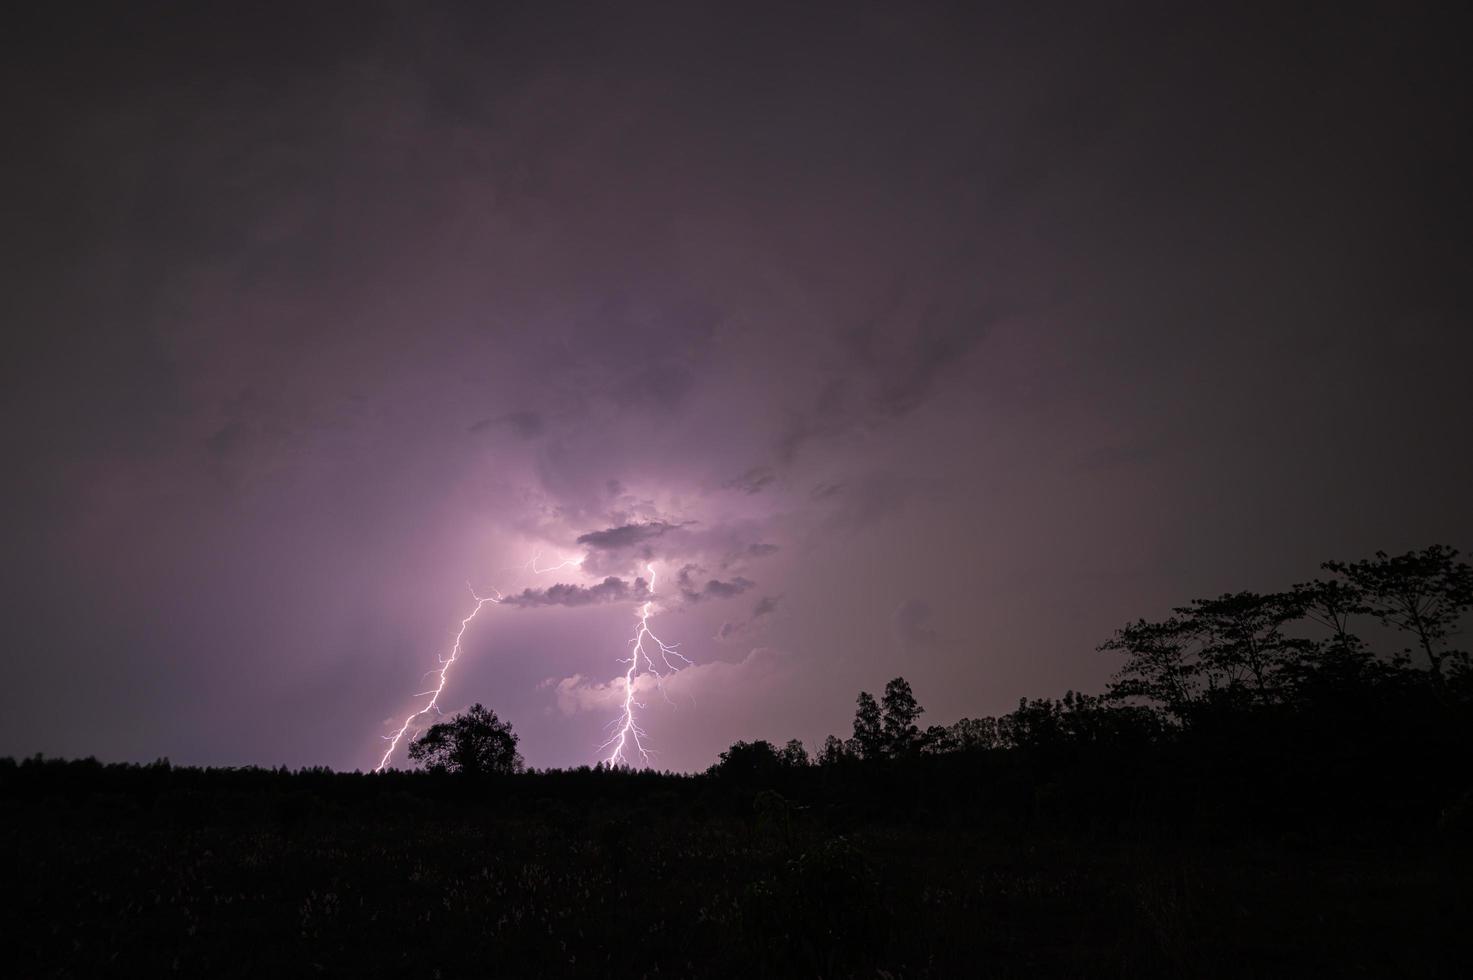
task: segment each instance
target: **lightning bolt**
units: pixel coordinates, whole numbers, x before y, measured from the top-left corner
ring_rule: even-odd
[[[656,574],[653,564],[646,564],[650,576],[649,593],[651,597],[640,608],[633,637],[630,642],[630,656],[621,662],[626,664],[624,679],[625,689],[621,715],[610,725],[614,732],[600,748],[611,750],[605,761],[609,766],[628,765],[631,748],[646,765],[651,762],[651,754],[644,744],[646,733],[638,724],[635,711],[646,706],[635,699],[635,682],[642,660],[664,696],[664,677],[693,663],[676,650],[677,644],[667,644],[650,630],[649,621],[653,611]],[[664,671],[655,662],[652,655],[658,651]],[[672,656],[681,663],[672,663]]]
[[[467,583],[476,602],[470,613],[462,620],[448,656],[439,657],[439,670],[432,669],[425,674],[437,674],[438,679],[435,688],[418,693],[416,697],[429,695],[430,700],[425,706],[406,717],[403,723],[392,736],[385,736],[389,744],[374,772],[380,772],[385,768],[405,733],[414,721],[432,711],[438,712],[438,700],[446,685],[450,668],[455,662],[459,654],[463,638],[470,624],[487,603],[499,603],[502,597],[498,591],[495,596],[482,597]]]
[[[649,574],[648,597],[639,608],[628,658],[617,661],[627,666],[624,675],[624,697],[620,714],[609,726],[611,736],[599,747],[599,751],[610,750],[604,761],[608,766],[629,765],[635,755],[645,764],[652,763],[652,753],[645,743],[646,733],[638,724],[637,711],[647,707],[634,696],[642,665],[668,702],[663,683],[668,676],[693,663],[677,650],[678,644],[665,642],[651,630],[649,623],[655,611],[655,588],[657,577],[653,562],[645,565]],[[472,622],[488,603],[502,603],[503,595],[495,589],[493,596],[481,596],[467,583],[476,604],[461,621],[448,655],[440,655],[438,668],[426,672],[425,676],[435,675],[435,686],[414,696],[430,698],[424,706],[408,715],[394,733],[384,737],[388,745],[374,771],[383,772],[406,734],[417,720],[433,711],[439,713],[438,702],[448,680],[449,672],[460,654],[463,639]],[[581,565],[583,558],[566,559],[547,567],[539,567],[540,552],[519,569],[541,574]]]
[[[579,557],[560,560],[557,564],[544,567],[539,567],[538,563],[542,556],[542,551],[537,551],[529,561],[520,566],[514,566],[511,570],[529,570],[536,574],[542,574],[560,570],[571,567],[580,567],[584,559]]]

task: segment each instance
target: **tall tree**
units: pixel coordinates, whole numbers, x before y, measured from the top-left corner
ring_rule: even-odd
[[[958,751],[960,747],[956,740],[952,729],[942,725],[931,725],[920,734],[919,751],[924,754],[931,755],[943,755]]]
[[[1369,647],[1353,629],[1354,618],[1369,612],[1362,589],[1339,577],[1294,585],[1294,590],[1306,620],[1321,627],[1327,634],[1324,638],[1314,641],[1297,670],[1296,682],[1300,693],[1329,690],[1370,682],[1375,675],[1398,669],[1408,660],[1403,654],[1386,663],[1377,661]]]
[[[494,713],[478,703],[448,721],[435,724],[409,745],[409,757],[429,770],[457,772],[473,776],[521,772],[525,762],[517,750],[518,738],[510,724],[500,721]]]
[[[985,717],[980,719],[962,718],[950,727],[951,739],[959,751],[977,751],[993,749],[998,746],[998,731],[997,720],[992,717]]]
[[[1353,616],[1368,612],[1363,591],[1345,579],[1316,580],[1294,586],[1296,598],[1306,618],[1329,631],[1329,638],[1324,645],[1326,650],[1343,657],[1359,657],[1364,651],[1364,642],[1351,630]]]
[[[1251,698],[1261,702],[1275,700],[1283,695],[1282,675],[1311,644],[1305,639],[1289,635],[1284,628],[1303,617],[1304,609],[1297,592],[1261,594],[1241,590],[1211,599],[1197,599],[1187,606],[1174,610],[1197,643],[1196,656],[1212,686],[1224,688],[1233,693],[1246,690]]]
[[[902,677],[898,677],[887,683],[882,699],[883,718],[882,729],[886,750],[893,756],[907,756],[919,746],[919,731],[917,723],[924,710],[916,701],[909,683]]]
[[[780,756],[784,765],[793,768],[800,768],[807,767],[810,763],[809,755],[802,741],[795,738],[788,741],[781,751]]]
[[[854,720],[852,742],[855,753],[866,760],[883,757],[885,743],[880,706],[869,692],[861,691],[857,699],[857,707]]]
[[[1202,669],[1194,654],[1196,643],[1190,623],[1175,617],[1155,624],[1142,619],[1118,630],[1114,636],[1099,647],[1101,651],[1123,652],[1127,659],[1112,681],[1109,692],[1113,698],[1125,700],[1139,698],[1155,703],[1182,723],[1187,722],[1198,699],[1202,683]]]
[[[1384,624],[1409,633],[1428,662],[1431,674],[1441,681],[1450,662],[1466,667],[1468,652],[1448,649],[1448,641],[1464,613],[1473,605],[1473,568],[1457,560],[1458,550],[1446,546],[1436,545],[1394,557],[1378,550],[1374,558],[1350,563],[1326,562],[1322,567],[1338,574],[1364,595],[1366,610]]]
[[[1023,696],[1020,700],[1017,709],[998,719],[999,739],[1010,748],[1039,748],[1059,744],[1065,740],[1060,704],[1052,700],[1044,698],[1031,700]]]
[[[737,741],[726,751],[720,754],[718,763],[707,771],[732,779],[749,782],[771,779],[783,766],[785,762],[778,750],[767,740],[757,740],[752,742]]]
[[[817,764],[821,766],[832,766],[840,764],[851,758],[852,754],[844,741],[831,734],[826,737],[817,757]]]

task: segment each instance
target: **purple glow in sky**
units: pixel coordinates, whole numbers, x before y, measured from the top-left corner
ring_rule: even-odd
[[[903,673],[935,722],[1008,710],[1019,698],[1101,688],[1114,664],[1093,648],[1119,625],[1200,595],[1302,581],[1322,559],[1473,540],[1469,493],[1470,216],[1461,15],[1402,4],[1301,10],[1083,5],[265,5],[142,4],[16,13],[2,69],[17,143],[3,162],[7,345],[0,430],[5,521],[0,753],[371,768],[476,600],[500,590],[467,631],[440,707],[484,703],[515,726],[531,766],[596,762],[624,697],[622,659],[655,568],[656,632],[694,662],[642,694],[641,724],[662,768],[701,769],[736,738],[816,741],[848,728],[855,694]]]

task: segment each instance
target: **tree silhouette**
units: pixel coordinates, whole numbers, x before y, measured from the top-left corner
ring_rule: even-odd
[[[518,739],[510,724],[500,721],[494,713],[478,703],[448,721],[435,724],[409,745],[409,757],[431,771],[456,772],[472,776],[523,772],[525,762],[517,751]]]
[[[999,736],[1003,743],[1013,748],[1039,748],[1058,744],[1066,740],[1061,708],[1057,702],[1047,698],[1031,699],[1024,697],[1019,700],[1018,708],[998,720]]]
[[[821,766],[832,766],[841,764],[852,757],[852,753],[844,741],[831,734],[826,737],[817,757],[817,764]]]
[[[880,706],[868,692],[861,691],[857,699],[857,707],[853,726],[852,749],[853,753],[865,759],[876,759],[883,756],[885,743]]]
[[[1251,698],[1261,702],[1273,701],[1282,690],[1281,677],[1297,656],[1312,645],[1307,640],[1285,634],[1285,626],[1301,618],[1305,611],[1297,593],[1259,594],[1248,590],[1222,595],[1214,599],[1197,599],[1187,606],[1175,609],[1185,629],[1198,643],[1197,658],[1209,679],[1209,685],[1236,694],[1245,689]]]
[[[994,749],[999,745],[996,719],[989,717],[978,719],[962,718],[951,726],[948,731],[952,742],[959,751],[980,751]]]
[[[890,755],[898,757],[907,755],[919,748],[919,733],[917,721],[924,710],[916,701],[909,683],[902,677],[898,677],[887,683],[882,700],[883,715],[882,730],[886,750]]]
[[[1455,560],[1460,552],[1447,546],[1435,545],[1428,548],[1393,557],[1378,551],[1374,558],[1351,563],[1327,562],[1321,567],[1342,575],[1364,598],[1364,610],[1385,624],[1410,633],[1426,658],[1433,677],[1442,681],[1449,660],[1459,667],[1467,667],[1467,652],[1446,649],[1446,644],[1458,621],[1473,603],[1473,567]]]
[[[1450,646],[1462,616],[1473,606],[1473,568],[1457,560],[1458,550],[1438,545],[1394,557],[1378,551],[1374,558],[1350,563],[1331,561],[1321,565],[1337,577],[1298,585],[1283,593],[1232,592],[1175,608],[1173,617],[1161,622],[1138,621],[1117,631],[1100,649],[1125,653],[1126,659],[1110,687],[1109,696],[1116,701],[1142,700],[1158,706],[1182,726],[1213,712],[1317,698],[1397,680],[1418,650],[1436,683],[1469,675],[1469,653]],[[1352,629],[1353,617],[1367,615],[1412,636],[1411,647],[1376,655]],[[1116,713],[1108,717],[1109,725],[1136,726],[1136,721]],[[1303,635],[1303,625],[1317,626],[1326,633],[1319,638]]]
[[[1342,579],[1316,580],[1297,585],[1293,589],[1297,601],[1306,618],[1327,630],[1331,636],[1321,647],[1333,656],[1358,658],[1365,653],[1365,644],[1351,629],[1352,617],[1368,612],[1363,591],[1352,583]]]
[[[919,751],[928,755],[940,755],[958,751],[961,747],[952,728],[942,725],[930,725],[921,733],[919,743]]]
[[[1141,698],[1159,705],[1180,722],[1186,722],[1199,695],[1201,667],[1193,653],[1194,639],[1190,623],[1175,617],[1155,624],[1142,619],[1118,630],[1114,636],[1099,647],[1101,651],[1124,652],[1127,658],[1110,687],[1110,695],[1117,699]]]
[[[808,766],[810,762],[809,756],[805,747],[800,739],[790,739],[782,749],[780,755],[783,764],[791,768],[800,768]]]
[[[1363,639],[1352,630],[1353,617],[1369,613],[1363,591],[1351,582],[1338,578],[1295,585],[1293,590],[1306,620],[1326,630],[1327,638],[1310,644],[1294,668],[1296,692],[1299,696],[1322,696],[1326,691],[1375,683],[1378,676],[1401,668],[1407,661],[1406,655],[1394,655],[1389,665],[1378,660]]]
[[[748,783],[767,780],[785,766],[785,760],[782,754],[767,740],[757,740],[752,742],[738,741],[732,744],[729,749],[721,753],[718,762],[709,771],[725,778]]]

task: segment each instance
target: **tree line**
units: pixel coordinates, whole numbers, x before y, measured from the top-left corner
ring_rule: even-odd
[[[779,748],[766,741],[738,742],[722,755],[712,771],[760,771],[902,759],[915,756],[1107,742],[1113,744],[1152,741],[1196,727],[1293,710],[1310,711],[1337,702],[1420,693],[1443,706],[1473,702],[1473,672],[1468,651],[1456,646],[1461,621],[1473,602],[1473,569],[1450,547],[1437,545],[1395,556],[1382,552],[1356,562],[1324,561],[1322,576],[1280,592],[1239,591],[1193,600],[1159,621],[1138,620],[1121,628],[1097,649],[1124,659],[1107,691],[1097,695],[1069,691],[1061,698],[1021,699],[1016,710],[998,717],[964,718],[950,725],[918,726],[923,710],[903,676],[890,680],[879,699],[860,691],[850,737],[828,736],[812,761],[798,739]]]
[[[739,741],[723,752],[711,771],[749,774],[923,756],[1096,742],[1116,744],[1154,741],[1175,732],[1273,711],[1308,709],[1373,693],[1384,698],[1419,690],[1445,703],[1473,701],[1473,668],[1468,651],[1454,645],[1462,619],[1473,602],[1473,570],[1452,547],[1437,545],[1395,556],[1382,552],[1356,562],[1326,561],[1321,566],[1322,576],[1280,592],[1239,591],[1190,601],[1159,621],[1140,619],[1121,628],[1097,649],[1124,659],[1107,691],[1097,695],[1068,691],[1059,699],[1023,697],[1015,710],[997,717],[963,718],[950,725],[919,726],[924,710],[904,677],[891,679],[879,697],[860,691],[850,737],[828,736],[813,757],[798,738],[779,747],[765,740]],[[478,703],[468,711],[430,727],[409,745],[410,760],[431,771],[476,775],[517,773],[526,769],[514,730]],[[1367,625],[1377,632],[1373,639],[1363,634]]]

